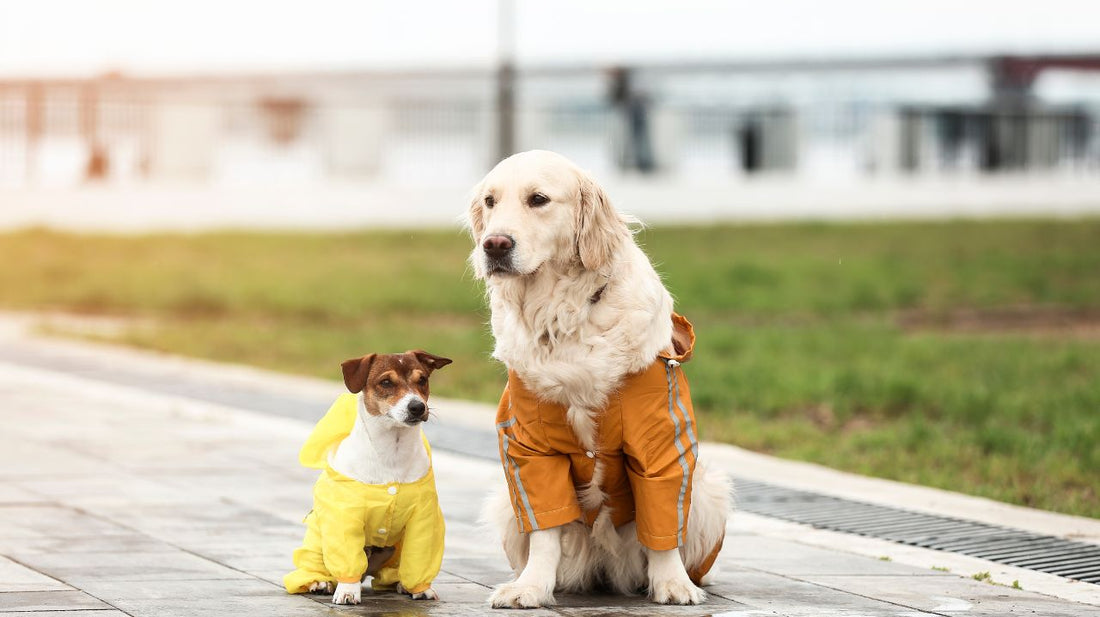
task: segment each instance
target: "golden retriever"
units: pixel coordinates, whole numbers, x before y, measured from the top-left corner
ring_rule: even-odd
[[[469,258],[477,277],[486,283],[495,345],[494,355],[540,400],[560,406],[577,442],[596,463],[590,483],[576,489],[576,501],[584,511],[596,511],[605,498],[600,481],[610,472],[597,454],[601,411],[624,380],[653,366],[659,354],[668,353],[673,341],[673,301],[645,254],[637,245],[627,224],[634,221],[615,210],[601,186],[565,157],[546,151],[530,151],[505,158],[474,189],[467,217],[475,246]],[[583,592],[601,585],[628,594],[645,588],[656,603],[699,604],[707,596],[692,580],[688,572],[708,568],[721,545],[731,504],[728,478],[697,464],[692,475],[684,465],[683,482],[692,492],[686,524],[670,549],[656,550],[641,544],[635,521],[613,527],[603,511],[594,522],[580,517],[568,523],[522,531],[516,522],[517,496],[502,491],[487,501],[485,516],[500,529],[504,549],[517,578],[496,588],[490,598],[491,606],[521,608],[553,605],[555,590]],[[541,487],[529,484],[522,497],[533,496]],[[648,412],[624,409],[622,415]]]

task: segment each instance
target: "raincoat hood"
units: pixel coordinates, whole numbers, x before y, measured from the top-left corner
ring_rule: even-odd
[[[693,326],[684,316],[672,312],[672,323],[673,327],[672,334],[671,349],[660,353],[659,357],[669,360],[673,360],[681,364],[689,361],[693,355],[696,338]]]
[[[354,426],[359,406],[359,399],[358,395],[348,393],[340,396],[318,423],[317,423],[299,452],[299,463],[306,467],[318,469],[325,469],[328,465],[329,456],[344,439],[349,436]]]

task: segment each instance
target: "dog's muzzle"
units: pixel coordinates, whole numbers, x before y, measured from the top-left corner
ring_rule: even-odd
[[[428,410],[424,402],[417,399],[412,399],[407,405],[406,424],[414,425],[427,420]]]
[[[516,270],[513,261],[515,242],[511,236],[502,234],[494,234],[486,237],[482,244],[482,248],[485,255],[486,271],[490,274],[514,274]]]

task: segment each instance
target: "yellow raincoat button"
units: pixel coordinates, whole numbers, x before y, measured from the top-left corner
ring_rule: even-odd
[[[396,486],[390,486],[387,490],[387,492],[391,495],[396,495],[398,490]]]

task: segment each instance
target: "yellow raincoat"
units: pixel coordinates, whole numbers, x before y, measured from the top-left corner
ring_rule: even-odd
[[[410,594],[426,590],[439,572],[444,548],[444,521],[438,501],[432,468],[420,479],[409,483],[365,484],[340,474],[328,465],[328,456],[351,431],[356,417],[358,403],[355,394],[341,395],[317,425],[300,451],[299,460],[304,466],[323,470],[314,487],[314,508],[305,518],[307,528],[303,545],[292,554],[296,570],[284,576],[284,585],[289,593],[304,593],[316,581],[361,582],[367,569],[366,547],[397,547],[393,555],[372,578],[372,588],[389,589],[399,582]],[[430,447],[425,437],[424,442],[430,458]]]

